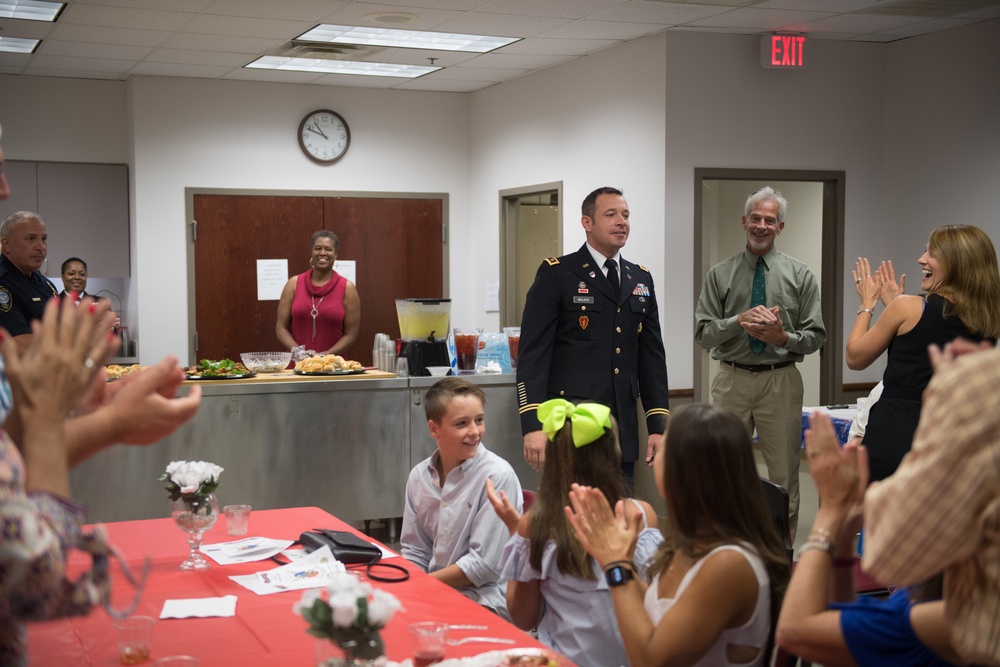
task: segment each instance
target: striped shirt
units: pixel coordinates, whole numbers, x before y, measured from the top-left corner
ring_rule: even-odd
[[[997,398],[1000,387],[1000,350],[963,355],[933,377],[924,395],[923,411],[911,450],[894,475],[868,490],[865,500],[865,538],[864,569],[878,580],[901,585],[915,584],[943,571],[945,608],[954,649],[969,663],[1000,666],[1000,411]]]

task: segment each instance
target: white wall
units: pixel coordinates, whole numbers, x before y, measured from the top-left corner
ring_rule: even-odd
[[[137,254],[135,258],[141,338],[140,351],[144,364],[171,352],[185,358],[188,352],[187,329],[185,187],[219,188],[450,193],[451,252],[454,265],[455,249],[472,246],[472,232],[466,218],[468,182],[468,113],[466,96],[451,94],[147,77],[134,79],[131,97],[135,142],[134,150]],[[297,127],[304,114],[316,108],[332,108],[345,117],[351,127],[352,143],[347,155],[333,166],[319,166],[306,159],[297,145]],[[462,305],[469,300],[461,281],[452,281],[452,295]],[[254,280],[255,276],[233,276],[232,280]]]

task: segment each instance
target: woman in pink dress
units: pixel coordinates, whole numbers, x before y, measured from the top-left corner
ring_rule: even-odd
[[[279,342],[292,351],[294,359],[300,360],[311,354],[343,354],[356,340],[360,325],[360,301],[355,285],[333,270],[339,246],[339,238],[332,231],[320,230],[312,235],[310,270],[289,279],[282,292],[278,307],[276,332]]]

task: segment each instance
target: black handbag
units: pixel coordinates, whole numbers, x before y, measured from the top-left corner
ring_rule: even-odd
[[[315,529],[301,534],[298,540],[307,552],[311,552],[324,546],[328,546],[335,558],[346,565],[365,565],[368,576],[374,580],[386,582],[406,581],[409,577],[409,572],[404,568],[395,564],[379,563],[383,553],[380,548],[350,532],[324,529]],[[372,573],[372,568],[376,565],[396,570],[403,574],[399,577],[386,577]]]

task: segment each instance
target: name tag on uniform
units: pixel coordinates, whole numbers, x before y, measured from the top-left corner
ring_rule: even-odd
[[[573,296],[573,303],[578,304],[591,304],[595,303],[595,296]]]
[[[39,297],[33,297],[32,300],[33,302],[37,302],[41,301],[41,298]]]

